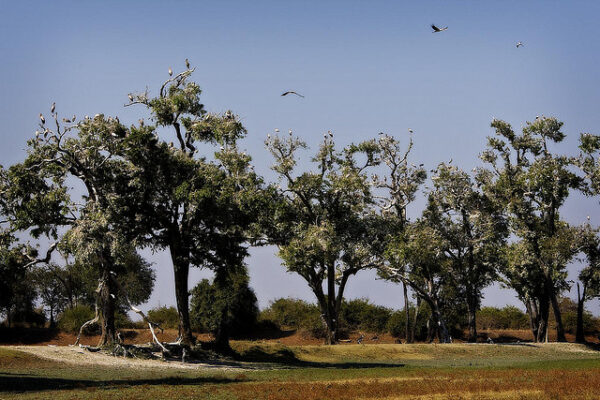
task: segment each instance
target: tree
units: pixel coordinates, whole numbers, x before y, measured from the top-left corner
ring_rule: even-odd
[[[382,179],[377,175],[373,176],[374,183],[380,190],[384,191],[384,196],[379,197],[379,203],[385,223],[385,231],[380,234],[386,238],[376,251],[381,259],[390,241],[396,246],[402,244],[398,239],[404,237],[404,231],[408,222],[407,211],[409,204],[415,200],[417,190],[423,183],[427,176],[422,163],[418,166],[409,162],[409,156],[413,146],[413,141],[411,136],[407,149],[403,151],[398,140],[391,136],[384,134],[380,134],[378,142],[380,149],[381,161],[388,169]],[[408,334],[414,331],[414,323],[412,331],[410,326],[409,305],[407,283],[402,274],[398,274],[398,269],[391,274],[385,268],[378,271],[379,275],[386,279],[396,282],[402,282],[405,310],[405,339],[410,343],[414,341],[414,334]]]
[[[141,104],[150,111],[157,126],[147,126],[142,119],[138,127],[132,127],[121,154],[131,166],[130,185],[141,195],[126,199],[130,208],[135,209],[133,223],[142,233],[143,242],[153,248],[168,249],[172,260],[174,274],[176,302],[179,318],[179,341],[187,347],[195,342],[190,321],[188,279],[190,266],[205,267],[218,270],[241,265],[247,253],[247,244],[257,234],[259,221],[268,203],[263,200],[262,179],[256,175],[250,165],[251,157],[238,149],[235,143],[247,133],[239,119],[229,111],[222,114],[207,113],[200,101],[201,90],[198,85],[187,80],[195,69],[188,69],[169,78],[161,87],[158,96],[150,98],[148,92],[132,95],[128,105]],[[220,145],[220,150],[215,153],[215,161],[209,161],[198,155],[197,146],[202,144]],[[157,127],[170,128],[177,139],[177,145],[161,140],[156,131]]]
[[[499,138],[488,137],[488,148],[481,155],[482,160],[490,166],[489,170],[480,172],[480,180],[486,194],[506,208],[511,231],[519,240],[509,251],[508,283],[516,283],[515,287],[531,315],[536,341],[542,341],[546,335],[550,302],[556,319],[558,341],[566,341],[558,302],[558,294],[567,287],[565,267],[576,253],[576,245],[571,241],[574,237],[568,225],[560,220],[560,209],[572,190],[582,188],[582,179],[571,170],[572,160],[565,156],[552,153],[550,149],[552,144],[561,142],[565,136],[561,131],[562,123],[551,117],[542,117],[526,124],[521,135],[517,135],[508,123],[494,119],[491,124]]]
[[[377,164],[378,145],[373,140],[349,146],[341,151],[336,151],[331,132],[325,137],[312,161],[318,166],[315,172],[306,172],[293,176],[299,150],[306,148],[306,144],[291,135],[288,139],[277,136],[268,138],[265,144],[275,159],[274,169],[286,186],[281,191],[281,200],[275,211],[274,223],[270,232],[271,240],[279,246],[279,254],[288,271],[297,273],[306,281],[317,299],[326,333],[325,344],[334,344],[338,339],[339,316],[345,288],[349,278],[359,271],[376,266],[372,250],[381,227],[381,221],[370,208],[373,200],[366,170]],[[357,161],[358,154],[362,155],[362,162]]]
[[[28,232],[35,239],[42,237],[57,241],[49,247],[46,258],[31,261],[29,265],[49,263],[52,251],[61,246],[66,253],[74,254],[76,260],[85,260],[86,264],[96,269],[101,279],[97,288],[99,304],[97,318],[102,320],[102,337],[99,345],[109,345],[115,342],[114,313],[118,292],[113,275],[119,272],[117,266],[124,263],[127,255],[134,251],[136,237],[130,234],[128,225],[130,210],[123,205],[122,197],[132,198],[136,194],[130,184],[128,165],[117,154],[125,144],[124,139],[129,131],[115,118],[106,118],[100,114],[75,123],[75,117],[62,120],[66,125],[61,124],[57,113],[53,107],[52,114],[55,128],[51,129],[43,119],[34,139],[28,140],[28,155],[22,163],[15,164],[2,173],[0,184],[3,194],[0,206],[12,230]],[[71,182],[78,182],[79,186],[74,190]]]
[[[256,327],[258,315],[258,308],[256,295],[249,285],[249,278],[244,267],[237,271],[227,270],[227,276],[216,276],[212,283],[206,279],[202,280],[192,291],[191,306],[191,314],[194,325],[204,331],[212,333],[215,337],[215,344],[218,349],[226,351],[229,347],[229,336],[238,337],[249,334]]]
[[[389,279],[396,279],[405,282],[414,291],[417,296],[427,303],[431,310],[433,323],[440,343],[450,343],[450,337],[442,310],[442,289],[447,284],[450,259],[442,250],[442,239],[436,231],[424,217],[414,222],[407,223],[401,236],[397,236],[389,244],[385,256],[387,263],[382,269]]]
[[[441,249],[449,258],[448,268],[449,281],[456,289],[457,294],[465,299],[468,311],[469,341],[476,342],[477,338],[476,312],[479,307],[483,289],[493,281],[504,260],[502,253],[507,231],[506,223],[501,207],[475,187],[475,183],[467,173],[453,166],[441,163],[432,179],[434,185],[429,194],[426,215],[427,219],[440,238]]]
[[[28,316],[33,314],[34,302],[37,296],[36,288],[31,281],[27,265],[30,261],[26,255],[35,255],[34,250],[24,245],[17,243],[17,239],[6,230],[0,230],[0,311],[4,313],[7,325],[10,327],[15,321],[22,321],[26,322]]]
[[[577,318],[576,341],[580,343],[585,343],[584,326],[584,319],[585,301],[600,297],[600,241],[597,235],[598,229],[592,229],[588,224],[581,229],[581,251],[585,256],[588,264],[580,271],[579,278],[581,285],[577,282]]]

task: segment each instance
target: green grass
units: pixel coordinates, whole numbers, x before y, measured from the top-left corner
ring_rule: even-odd
[[[73,365],[46,360],[16,350],[0,347],[0,398],[20,398],[85,399],[104,398],[133,399],[168,398],[239,399],[267,398],[271,399],[364,398],[399,398],[408,393],[431,396],[458,391],[467,398],[474,393],[477,398],[486,398],[488,391],[493,397],[518,398],[539,398],[541,392],[555,393],[555,398],[600,398],[600,384],[595,379],[600,380],[600,352],[576,345],[507,346],[503,345],[381,345],[307,346],[295,347],[247,342],[235,342],[234,346],[242,365],[257,370],[221,371],[159,368],[155,369],[113,368],[97,366]],[[268,363],[256,363],[257,358]]]

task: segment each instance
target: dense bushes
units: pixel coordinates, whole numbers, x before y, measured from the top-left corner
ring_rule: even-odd
[[[360,330],[372,332],[382,333],[386,331],[388,322],[392,314],[392,310],[385,307],[372,304],[368,299],[362,298],[343,302],[341,313],[341,317],[349,329],[354,330]]]
[[[94,318],[95,312],[89,305],[79,305],[72,308],[68,308],[59,315],[57,323],[60,330],[71,332],[78,332],[81,326],[86,322]],[[98,331],[98,324],[91,324],[86,329],[86,333],[92,333]]]
[[[477,323],[478,329],[490,330],[491,329],[510,329],[515,330],[530,329],[528,317],[523,311],[516,307],[508,305],[502,308],[494,307],[482,307],[477,315]]]
[[[168,307],[166,306],[162,306],[149,310],[147,314],[149,320],[158,324],[164,329],[178,329],[178,314],[176,308],[172,306]]]
[[[325,332],[320,315],[319,308],[315,305],[299,299],[285,298],[281,298],[271,302],[269,307],[265,309],[260,313],[259,320],[264,321],[271,321],[280,328],[291,328],[302,331],[314,337],[324,337]]]

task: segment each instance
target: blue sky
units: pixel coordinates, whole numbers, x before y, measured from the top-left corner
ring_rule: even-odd
[[[566,141],[556,149],[566,153],[576,154],[576,136],[581,132],[600,133],[600,42],[597,29],[600,1],[487,1],[321,1],[222,1],[218,2],[90,1],[17,2],[1,0],[0,40],[0,164],[6,166],[23,159],[26,139],[36,130],[39,112],[47,112],[52,101],[64,116],[104,113],[131,123],[145,115],[142,109],[122,108],[130,91],[156,90],[167,76],[167,69],[181,70],[187,57],[196,68],[194,79],[203,89],[203,101],[209,111],[232,110],[240,115],[249,133],[242,145],[254,158],[257,171],[272,179],[270,157],[262,144],[268,132],[292,129],[314,149],[325,131],[332,130],[340,144],[372,138],[381,130],[406,140],[408,127],[415,131],[414,160],[430,167],[450,158],[466,170],[480,164],[477,155],[484,147],[493,116],[511,122],[515,128],[538,115],[553,115],[565,122]],[[262,307],[275,297],[292,296],[313,300],[310,292],[300,277],[286,273],[271,248],[254,249],[249,262],[252,282]],[[347,298],[367,296],[377,303],[394,307],[401,305],[401,291],[396,285],[374,280],[374,274],[363,272],[348,283]],[[149,306],[174,303],[169,256],[161,253],[148,256],[155,262],[159,279]],[[564,217],[572,223],[582,223],[589,213],[594,224],[600,223],[598,201],[577,196],[564,207]],[[519,304],[510,291],[488,289],[484,304]],[[284,90],[297,90],[307,98],[279,97]],[[430,24],[450,27],[446,32],[432,34]],[[419,215],[421,200],[409,211],[412,217]],[[208,274],[195,270],[191,283]],[[592,303],[593,312],[600,313],[599,303]],[[526,45],[517,49],[517,40]]]

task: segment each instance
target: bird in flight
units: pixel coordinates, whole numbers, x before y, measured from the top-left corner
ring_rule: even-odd
[[[294,94],[300,97],[304,98],[305,96],[302,95],[294,91],[287,91],[283,93],[282,92],[281,96],[286,96],[290,94]]]
[[[516,47],[518,48],[522,46],[524,46],[524,45],[520,40],[518,43],[517,41]]]
[[[433,24],[431,26],[433,30],[433,33],[441,32],[447,30],[448,28],[449,27],[440,28]]]

